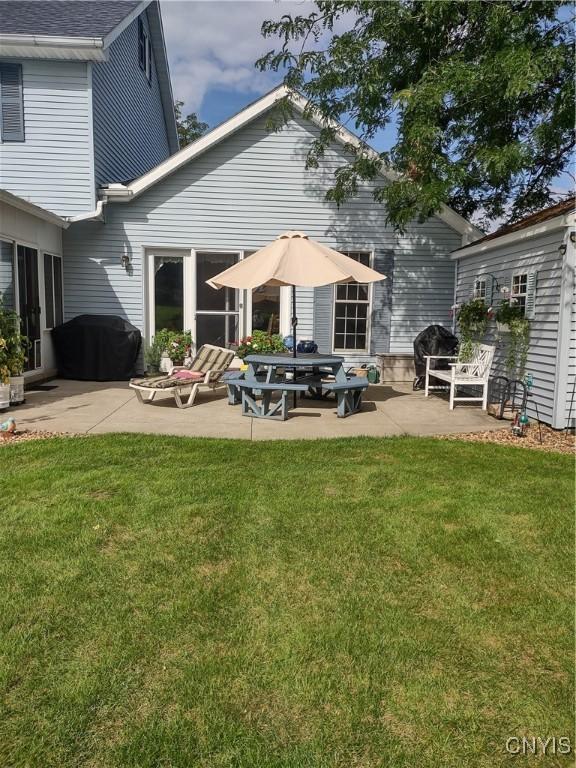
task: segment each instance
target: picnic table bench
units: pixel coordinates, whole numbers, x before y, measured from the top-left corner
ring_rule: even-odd
[[[285,380],[281,381],[250,380],[241,375],[235,377],[227,376],[226,383],[229,393],[228,399],[230,404],[242,403],[242,415],[268,419],[287,420],[289,405],[289,393],[299,392],[303,395],[311,389],[318,391],[334,392],[337,400],[338,417],[343,418],[359,411],[361,407],[362,394],[368,386],[366,377],[349,377],[344,381],[326,381],[315,375],[302,377],[296,381]],[[273,399],[274,392],[279,393],[279,398]],[[256,401],[257,396],[261,396],[260,402]]]

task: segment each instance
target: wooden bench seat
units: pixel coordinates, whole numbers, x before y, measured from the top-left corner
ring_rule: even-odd
[[[288,415],[288,394],[295,392],[307,392],[309,383],[252,381],[241,378],[227,380],[228,386],[237,388],[241,393],[242,415],[251,416],[257,418],[262,418],[286,420]],[[279,392],[280,396],[277,400],[273,400],[273,392]],[[256,394],[261,395],[261,402],[256,401]]]
[[[337,397],[338,409],[338,417],[344,418],[361,410],[362,396],[363,392],[367,389],[369,383],[366,377],[349,377],[346,382],[322,382],[322,388],[327,391],[331,391],[335,393]]]

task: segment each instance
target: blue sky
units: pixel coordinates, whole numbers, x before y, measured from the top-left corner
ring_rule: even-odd
[[[267,19],[278,19],[285,13],[306,15],[315,8],[315,4],[306,0],[161,0],[162,12],[174,94],[175,98],[185,101],[184,113],[195,112],[212,127],[225,120],[281,82],[281,73],[258,72],[253,64],[263,53],[277,46],[278,40],[263,38],[260,33],[262,22]],[[390,148],[395,138],[394,128],[390,127],[375,137],[371,143],[379,151]],[[567,191],[573,187],[573,181],[566,175],[558,183],[558,191]]]

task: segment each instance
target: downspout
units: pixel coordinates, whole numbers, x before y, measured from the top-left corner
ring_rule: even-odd
[[[99,200],[96,205],[95,210],[90,212],[71,217],[65,217],[65,220],[70,223],[93,220],[94,221],[104,221],[103,209],[106,201]]]
[[[575,232],[572,225],[566,228],[559,250],[561,254],[563,248],[561,279],[558,328],[554,399],[551,426],[555,429],[564,429],[566,425],[566,411],[569,375],[570,333],[572,306],[576,265],[576,248],[570,237],[571,232]]]

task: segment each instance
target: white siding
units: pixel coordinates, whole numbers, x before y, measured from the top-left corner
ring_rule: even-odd
[[[566,262],[565,271],[567,280],[571,281],[572,285],[572,299],[570,319],[568,370],[568,376],[566,396],[566,426],[573,428],[576,424],[576,282],[575,265],[576,247],[568,241],[568,251],[566,257]]]
[[[460,259],[458,265],[457,303],[471,299],[475,276],[491,274],[497,279],[499,286],[510,286],[512,274],[516,272],[537,272],[534,318],[531,322],[530,345],[526,369],[534,378],[534,397],[541,420],[552,424],[556,383],[556,365],[562,271],[562,258],[558,249],[565,231],[557,230],[522,242],[518,241],[503,247],[497,247],[482,255],[476,255]],[[505,335],[498,344],[493,371],[493,375],[505,375]],[[495,340],[495,325],[491,324],[488,340]],[[503,296],[495,291],[492,298],[494,306]],[[531,405],[529,414],[536,416],[535,408]]]
[[[33,60],[22,60],[25,142],[0,142],[0,187],[62,216],[74,215],[94,209],[94,190],[92,172],[91,110],[86,63]]]
[[[291,120],[280,132],[268,132],[265,115],[169,176],[128,204],[107,204],[104,223],[75,224],[65,234],[65,272],[66,308],[68,318],[86,311],[120,314],[144,330],[144,289],[142,275],[142,254],[145,246],[251,250],[262,247],[287,229],[301,230],[329,246],[344,249],[365,249],[375,251],[375,266],[391,278],[375,286],[373,305],[372,353],[389,351],[393,257],[398,250],[398,262],[407,273],[417,269],[410,291],[398,290],[395,307],[399,334],[403,323],[404,302],[421,305],[417,319],[412,318],[406,342],[396,341],[395,348],[410,351],[412,338],[423,326],[446,316],[452,303],[453,265],[448,255],[461,241],[439,218],[412,228],[401,241],[387,223],[384,207],[374,202],[369,187],[339,209],[323,199],[334,169],[344,160],[343,149],[334,146],[320,171],[305,170],[305,152],[316,129],[298,117]],[[330,344],[332,316],[330,303],[324,308],[321,291],[298,289],[299,337],[320,335]],[[128,275],[119,263],[123,248],[129,250],[134,268]],[[408,266],[411,247],[417,255],[418,262]],[[326,319],[313,324],[313,311],[320,318],[326,310]],[[403,274],[398,285],[407,284]]]

